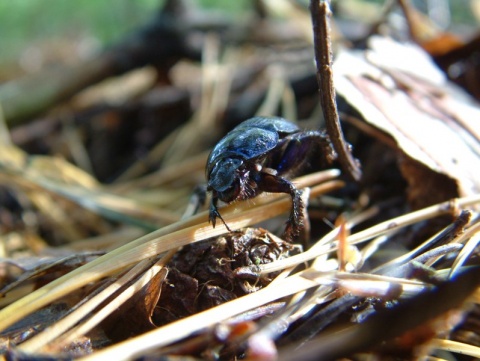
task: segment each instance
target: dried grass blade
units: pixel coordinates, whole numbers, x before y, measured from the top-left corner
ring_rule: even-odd
[[[109,359],[119,360],[128,360],[142,354],[151,349],[162,347],[186,337],[198,331],[224,321],[234,316],[274,300],[314,287],[318,286],[317,282],[306,279],[298,275],[287,278],[276,287],[272,288],[268,287],[259,291],[226,303],[216,307],[181,320],[171,323],[165,326],[137,337],[108,348],[81,359],[84,361],[93,361]]]
[[[463,355],[468,355],[476,358],[480,358],[480,347],[459,342],[451,340],[443,339],[435,339],[431,341],[431,345],[438,349],[440,349],[451,352],[456,353]]]
[[[60,336],[82,319],[87,316],[99,305],[132,279],[139,276],[143,272],[151,265],[151,261],[145,260],[134,267],[128,272],[120,278],[71,313],[66,316],[61,320],[47,328],[46,330],[36,335],[22,344],[18,346],[19,350],[26,352],[34,352]]]
[[[361,243],[403,227],[428,219],[452,212],[452,202],[448,201],[397,217],[378,224],[363,231],[353,234],[348,237],[348,241],[350,245]],[[261,274],[265,274],[285,269],[329,253],[337,249],[330,244],[335,240],[338,233],[338,229],[334,229],[326,235],[307,251],[294,256],[267,264],[259,266],[256,271]],[[456,199],[454,202],[456,207],[465,207],[480,203],[480,195],[476,195],[468,197]]]
[[[463,236],[467,239],[470,238],[465,244],[455,260],[452,266],[449,274],[449,278],[453,277],[460,271],[462,266],[466,261],[471,254],[473,253],[480,242],[480,222],[475,224],[465,232]]]
[[[82,324],[62,336],[58,343],[58,347],[62,347],[63,345],[67,345],[72,342],[77,338],[84,335],[105,319],[109,315],[130,298],[152,279],[156,274],[161,273],[161,279],[165,278],[167,274],[167,270],[164,266],[165,259],[152,266],[148,272],[144,274],[131,286],[116,297],[114,301],[110,303],[96,313]]]
[[[205,220],[209,219],[205,211],[187,220],[170,225],[139,238],[59,278],[12,304],[0,311],[0,330],[4,329],[29,314],[65,295],[89,283],[118,271],[134,263],[184,245],[224,234],[228,232],[223,224],[218,224],[215,229]],[[232,213],[234,206],[226,207],[223,212],[225,219],[232,228],[239,229],[279,215],[289,210],[290,202],[287,197],[276,194],[271,194],[264,197],[263,201],[271,200],[271,203],[259,205],[246,211],[249,206],[246,202],[237,205],[236,213]],[[333,181],[317,188],[327,191],[342,185],[344,183],[337,181]]]

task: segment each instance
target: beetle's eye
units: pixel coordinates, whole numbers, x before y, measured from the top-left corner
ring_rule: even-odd
[[[208,183],[208,187],[213,189],[219,192],[223,192],[232,186],[235,180],[236,174],[236,170],[240,167],[243,162],[238,159],[227,159],[218,162],[213,168],[210,174]]]

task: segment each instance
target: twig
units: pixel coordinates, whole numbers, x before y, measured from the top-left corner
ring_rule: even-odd
[[[342,130],[340,125],[336,102],[336,94],[333,81],[331,40],[330,33],[329,17],[331,13],[327,0],[311,0],[310,8],[313,28],[315,56],[317,69],[317,79],[319,87],[321,104],[328,134],[338,155],[338,159],[342,167],[353,179],[358,181],[361,177],[361,172],[358,161],[354,159],[350,151],[349,146],[345,141]]]

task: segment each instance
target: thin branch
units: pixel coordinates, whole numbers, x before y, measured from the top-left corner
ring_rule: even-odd
[[[311,0],[310,8],[313,28],[315,56],[317,69],[317,79],[319,87],[321,104],[328,134],[338,155],[338,159],[343,169],[348,173],[351,178],[358,181],[362,175],[358,161],[354,159],[350,151],[350,147],[345,141],[339,120],[336,102],[336,95],[333,81],[332,62],[332,56],[329,17],[331,13],[327,0]]]

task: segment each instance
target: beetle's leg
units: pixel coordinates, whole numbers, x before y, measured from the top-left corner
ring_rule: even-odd
[[[207,193],[207,186],[206,184],[202,184],[196,186],[193,192],[197,199],[198,205],[196,211],[198,211],[199,207],[204,206],[205,204]]]
[[[285,231],[284,235],[287,241],[292,241],[298,236],[304,225],[305,211],[305,206],[301,198],[302,192],[297,189],[292,182],[273,174],[262,172],[257,174],[256,180],[258,187],[262,192],[285,193],[291,194],[292,202],[292,207]]]
[[[218,211],[217,207],[218,199],[215,195],[212,195],[212,199],[210,204],[209,213],[209,221],[212,225],[214,229],[216,224],[216,219],[217,217],[221,219],[222,219],[219,212]]]
[[[205,205],[207,189],[206,183],[205,185],[200,185],[196,186],[189,200],[189,202],[182,216],[182,219],[185,219],[197,213],[199,209]]]
[[[306,216],[306,212],[305,205],[302,200],[301,196],[302,192],[295,188],[295,192],[292,194],[291,192],[292,202],[292,207],[289,218],[284,233],[285,238],[289,241],[293,241],[294,239],[298,237],[301,231],[304,227],[304,221]]]
[[[332,162],[336,158],[336,154],[332,147],[328,136],[322,132],[316,131],[305,131],[290,135],[284,140],[288,142],[277,165],[273,166],[280,174],[291,173],[295,173],[303,164],[307,160],[315,162],[315,157],[311,157],[314,153],[319,159],[321,166],[325,166]]]
[[[215,228],[216,222],[216,218],[219,218],[223,223],[229,232],[233,232],[224,220],[220,213],[219,213],[217,205],[218,201],[218,197],[214,195],[212,195],[212,199],[210,204],[209,215],[209,221],[212,225],[214,229]]]

